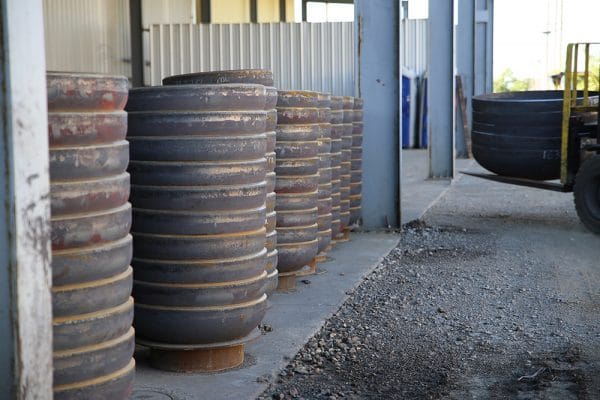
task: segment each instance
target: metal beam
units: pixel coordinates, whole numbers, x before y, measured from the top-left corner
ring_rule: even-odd
[[[399,84],[399,2],[395,0],[356,0],[355,5],[355,57],[357,64],[357,94],[364,99],[363,179],[362,204],[362,214],[365,227],[370,228],[395,227],[399,226],[399,145]]]
[[[2,398],[19,400],[52,399],[52,361],[51,280],[50,267],[51,259],[50,236],[49,153],[48,148],[43,7],[41,0],[20,0],[16,1],[3,1],[0,5],[1,45],[0,80],[0,208],[0,389]]]
[[[429,0],[428,71],[429,75],[428,86],[429,145],[430,165],[429,178],[453,178],[455,153],[454,145],[455,131],[454,117],[455,107],[454,58],[454,4],[454,0]]]
[[[302,21],[307,21],[307,0],[302,0]]]
[[[475,0],[474,42],[474,66],[473,89],[474,95],[478,95],[492,92],[493,88],[493,0]]]
[[[249,0],[250,18],[250,22],[253,23],[257,23],[257,15],[258,13],[257,0]]]
[[[279,0],[279,10],[280,18],[279,16],[280,22],[287,22],[287,5],[286,0]]]
[[[456,72],[461,78],[464,96],[466,101],[467,126],[471,127],[471,122],[472,110],[471,101],[473,93],[474,53],[475,8],[475,0],[460,0],[458,3],[458,12],[455,43],[456,49]],[[455,118],[456,124],[456,149],[458,157],[467,157],[467,147],[464,139],[465,135],[463,124],[462,115],[459,105],[457,105]]]
[[[131,55],[131,66],[132,70],[131,81],[132,87],[139,87],[143,86],[144,78],[144,63],[142,37],[142,19],[141,0],[129,0],[130,22],[130,33]]]
[[[199,7],[199,13],[198,22],[203,23],[210,23],[211,21],[211,1],[213,0],[196,0],[200,3],[197,3]]]

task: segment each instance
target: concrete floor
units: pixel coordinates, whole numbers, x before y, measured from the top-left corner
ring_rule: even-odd
[[[429,167],[428,150],[424,149],[408,149],[402,151],[402,161],[401,198],[402,202],[401,217],[401,223],[405,224],[411,221],[421,218],[429,208],[435,204],[457,180],[461,178],[460,171],[469,169],[476,162],[471,159],[457,159],[455,166],[455,175],[456,179],[452,182],[447,179],[428,179]]]
[[[424,216],[423,222],[406,227],[401,236],[400,244],[356,290],[348,301],[292,363],[281,383],[268,392],[291,400],[296,395],[305,399],[383,399],[387,400],[424,399],[467,400],[479,399],[552,400],[600,399],[600,241],[600,237],[585,230],[575,214],[573,195],[496,183],[464,175],[454,183],[447,192]],[[481,166],[473,165],[470,170],[482,172]],[[309,374],[297,374],[303,369]]]
[[[470,313],[477,315],[471,330],[491,331],[491,344],[501,350],[488,359],[485,366],[465,365],[456,391],[448,399],[505,398],[561,400],[570,399],[600,399],[600,237],[586,230],[578,218],[574,206],[572,193],[560,193],[491,182],[465,175],[425,216],[425,221],[434,226],[457,226],[479,234],[493,245],[493,253],[468,265],[453,268],[485,282],[483,293],[488,292],[486,302],[472,302],[469,298],[456,301],[456,309],[471,307]],[[551,372],[525,386],[514,377],[531,374],[543,366]],[[475,164],[469,169],[474,172],[486,172]],[[520,330],[515,333],[511,326],[514,321]],[[452,309],[452,305],[443,304],[443,308]],[[503,392],[518,393],[507,397]],[[474,245],[480,245],[473,234]],[[455,282],[449,281],[449,285],[456,287]],[[481,324],[496,319],[487,325]]]
[[[299,282],[296,291],[288,293],[275,293],[270,300],[271,306],[263,323],[272,326],[272,331],[264,334],[246,347],[246,360],[243,367],[220,374],[179,374],[162,372],[150,368],[147,363],[147,351],[140,347],[136,352],[137,372],[132,400],[254,399],[259,395],[304,345],[339,308],[347,298],[347,293],[361,283],[362,279],[397,245],[399,238],[397,234],[377,232],[352,233],[350,242],[339,244],[330,254],[330,259],[319,265],[319,274],[308,278],[309,284]],[[426,150],[408,150],[403,153],[402,223],[406,223],[420,217],[452,186],[448,180],[427,180],[428,163]],[[457,168],[472,164],[472,160],[458,160]]]

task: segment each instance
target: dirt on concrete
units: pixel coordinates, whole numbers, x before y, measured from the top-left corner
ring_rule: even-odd
[[[600,399],[600,238],[588,233],[577,223],[568,198],[478,184],[468,181],[461,189],[455,189],[426,215],[426,222],[420,221],[406,225],[399,244],[350,296],[340,309],[294,358],[260,399],[546,399],[554,400]],[[475,200],[470,194],[489,191]],[[494,204],[485,204],[485,198],[495,198]]]

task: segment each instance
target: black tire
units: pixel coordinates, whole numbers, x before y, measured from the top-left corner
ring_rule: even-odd
[[[574,200],[577,213],[582,223],[593,233],[600,234],[600,155],[597,155],[583,162],[576,176],[574,188]]]

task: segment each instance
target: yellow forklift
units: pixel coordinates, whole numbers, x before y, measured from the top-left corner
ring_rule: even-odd
[[[552,92],[520,92],[521,98],[515,103],[519,93],[507,93],[476,96],[473,100],[473,154],[480,165],[496,174],[464,173],[473,176],[499,182],[562,192],[573,192],[577,214],[584,225],[592,232],[600,235],[600,104],[598,100],[600,66],[596,72],[591,70],[591,51],[600,50],[600,43],[572,43],[567,47],[564,89],[562,93],[562,109],[560,109],[561,91],[554,92],[559,98],[550,99]],[[506,106],[510,101],[512,105],[508,112]],[[557,127],[561,117],[563,125]],[[536,102],[536,97],[545,100]]]

